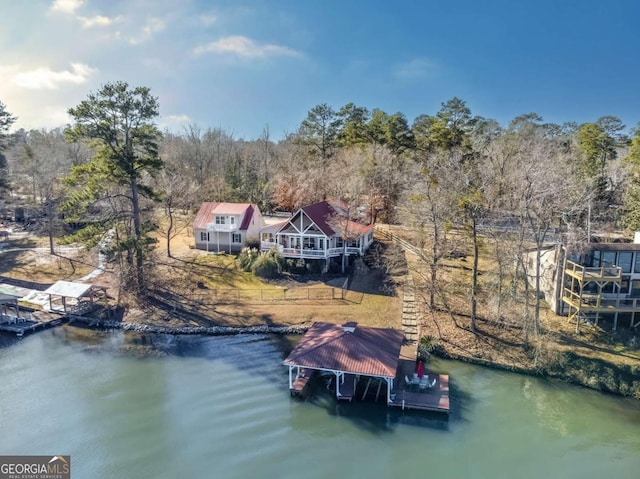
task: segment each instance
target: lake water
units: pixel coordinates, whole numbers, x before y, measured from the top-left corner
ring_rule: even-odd
[[[143,336],[119,332],[99,333],[65,326],[41,332],[20,340],[6,340],[0,351],[0,454],[72,455],[72,478],[390,478],[640,478],[640,403],[558,383],[447,361],[434,360],[430,368],[452,375],[452,414],[448,420],[433,414],[402,411],[371,403],[338,404],[326,390],[307,402],[289,398],[287,370],[281,363],[295,339],[273,336],[193,337]]]

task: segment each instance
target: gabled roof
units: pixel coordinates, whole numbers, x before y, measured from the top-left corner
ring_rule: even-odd
[[[348,206],[342,202],[337,203],[335,208],[327,200],[303,207],[301,210],[315,223],[322,233],[329,237],[341,232],[344,226],[346,226],[348,236],[352,238],[353,232],[359,235],[363,235],[374,229],[374,224],[366,225],[350,220],[344,222],[345,218],[338,209],[347,210]],[[292,220],[297,217],[296,213],[289,221],[294,221]]]
[[[284,361],[285,365],[329,370],[380,377],[395,377],[399,358],[400,349],[404,339],[404,335],[400,330],[359,327],[354,323],[348,323],[343,326],[321,322],[315,322],[295,348]]]
[[[318,227],[326,236],[333,236],[336,232],[328,223],[332,216],[336,215],[336,212],[327,201],[323,201],[306,206],[301,209]]]
[[[230,203],[208,202],[204,202],[201,206],[194,220],[193,225],[194,229],[206,229],[208,223],[212,223],[215,215],[237,216],[241,216],[240,230],[247,230],[254,213],[258,208],[256,204],[240,203]]]

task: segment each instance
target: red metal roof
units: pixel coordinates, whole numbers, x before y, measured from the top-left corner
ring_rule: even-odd
[[[213,211],[219,203],[213,202],[204,202],[201,206],[194,220],[194,224],[193,225],[194,229],[206,229],[208,223],[211,223],[213,220]]]
[[[257,205],[244,203],[228,203],[206,202],[202,204],[195,218],[193,226],[196,229],[206,229],[208,223],[212,223],[214,215],[225,215],[238,216],[243,215],[239,229],[244,230],[248,229],[252,216],[257,209]]]
[[[323,201],[303,207],[302,209],[305,213],[318,227],[326,236],[331,236],[335,234],[335,230],[328,223],[332,216],[336,215],[336,212],[327,201]]]
[[[307,215],[318,227],[326,236],[332,236],[336,233],[340,233],[345,225],[344,220],[344,215],[341,215],[328,201],[323,201],[301,208]],[[374,225],[366,225],[350,220],[346,221],[347,233],[349,238],[353,237],[353,232],[361,236],[372,230]],[[349,208],[344,202],[340,202],[335,205],[345,211]]]
[[[401,346],[405,336],[400,330],[360,327],[351,322],[344,326],[321,322],[315,322],[303,337],[296,347],[284,361],[284,365],[306,367],[314,369],[324,369],[371,376],[384,377],[395,377]]]

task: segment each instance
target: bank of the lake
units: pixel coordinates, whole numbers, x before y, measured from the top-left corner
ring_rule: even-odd
[[[572,478],[635,477],[640,466],[640,404],[633,400],[606,395],[554,381],[478,367],[465,363],[434,359],[431,367],[452,376],[452,411],[449,419],[429,414],[392,410],[381,404],[337,404],[330,393],[319,389],[317,396],[307,402],[291,399],[287,387],[287,371],[281,362],[298,338],[281,335],[192,336],[141,334],[115,330],[103,332],[65,326],[17,340],[12,338],[0,350],[0,431],[0,454],[71,454],[73,478],[204,477],[228,478],[423,477],[479,478],[492,477],[538,478],[543,476]]]
[[[480,366],[504,370],[521,374],[554,378],[576,385],[609,393],[640,399],[640,365],[616,364],[596,358],[589,358],[567,352],[556,356],[556,362],[548,362],[541,366],[517,366],[497,360],[488,360],[476,357],[471,354],[462,354],[447,347],[446,343],[440,343],[434,353],[438,357],[466,362]],[[267,325],[256,325],[239,327],[227,326],[188,326],[180,327],[159,325],[155,323],[142,323],[114,321],[105,320],[92,323],[98,329],[117,329],[138,333],[153,334],[221,336],[243,334],[268,334],[301,335],[311,326],[306,324],[285,326]]]

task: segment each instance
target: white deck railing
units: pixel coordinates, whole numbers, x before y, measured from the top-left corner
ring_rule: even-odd
[[[220,224],[211,223],[207,224],[207,231],[228,232],[232,232],[237,230],[238,226],[239,225],[233,224]]]

